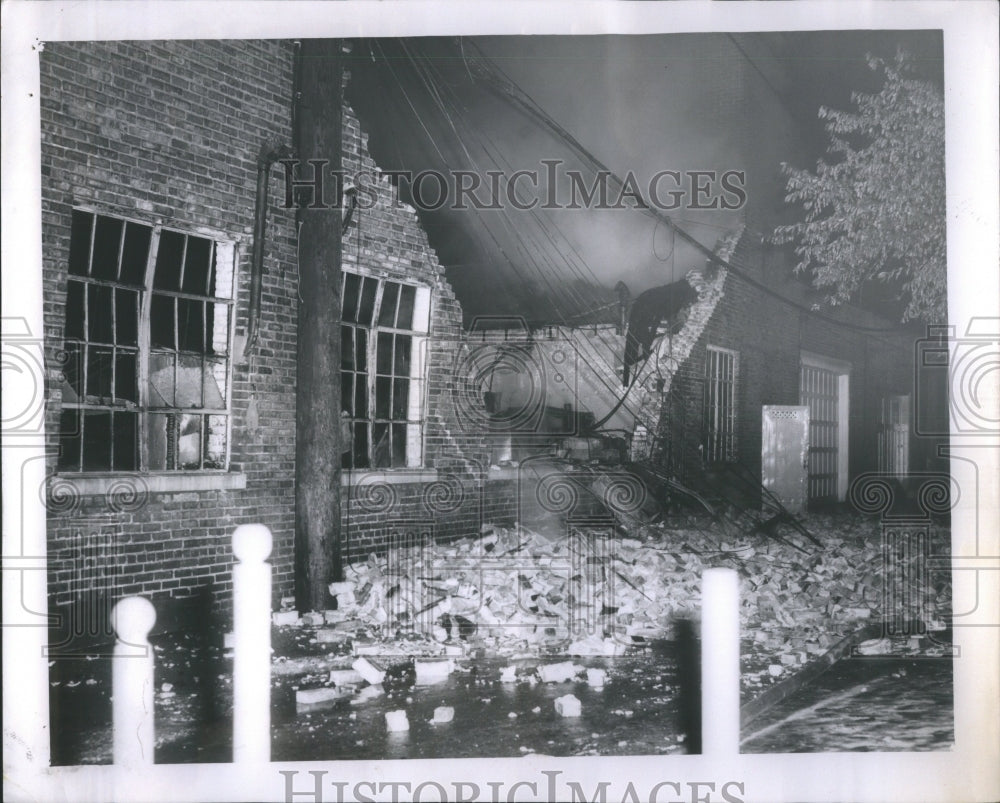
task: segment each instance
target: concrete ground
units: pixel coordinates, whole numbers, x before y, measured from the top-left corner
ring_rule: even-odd
[[[658,643],[636,654],[617,658],[575,658],[575,663],[607,670],[608,681],[598,690],[577,679],[558,683],[531,683],[526,680],[539,659],[480,658],[458,662],[468,671],[456,671],[440,684],[414,687],[404,676],[386,682],[384,694],[357,705],[346,697],[324,711],[297,712],[295,690],[323,685],[329,672],[302,648],[286,674],[275,674],[272,685],[273,757],[277,760],[502,757],[535,753],[559,756],[671,754],[686,751],[685,698],[679,685],[677,653],[672,643]],[[743,726],[743,752],[811,752],[948,750],[953,740],[951,659],[940,655],[931,657],[847,657]],[[219,648],[206,662],[190,638],[177,634],[157,638],[156,709],[158,763],[228,762],[231,755],[231,663]],[[60,659],[52,668],[53,758],[55,764],[111,763],[110,662],[105,658]],[[581,717],[566,719],[555,713],[554,698],[573,693],[582,703]],[[385,713],[405,709],[411,729],[404,733],[386,733]],[[499,670],[508,665],[518,666],[519,683],[501,683]],[[435,707],[453,707],[453,721],[432,725]],[[566,660],[555,656],[543,662]]]

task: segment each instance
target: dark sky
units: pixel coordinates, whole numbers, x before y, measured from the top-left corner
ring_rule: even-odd
[[[668,214],[707,247],[744,218],[751,230],[765,232],[795,212],[784,204],[780,162],[811,168],[823,154],[826,143],[818,107],[849,108],[851,91],[877,92],[878,81],[865,62],[867,52],[890,59],[900,47],[910,53],[923,76],[942,83],[942,38],[937,30],[569,37],[544,36],[359,40],[354,42],[348,98],[369,134],[371,153],[382,170],[501,170],[508,176],[518,169],[544,172],[543,159],[563,159],[564,169],[579,169],[589,187],[595,172],[570,145],[484,80],[482,55],[545,114],[618,175],[634,174],[645,197],[651,177],[664,169],[682,172],[683,205]],[[532,320],[577,321],[585,311],[613,299],[615,283],[623,280],[633,293],[680,278],[703,260],[694,249],[672,239],[665,226],[631,209],[577,209],[518,211],[505,202],[505,209],[420,211],[421,220],[470,319],[477,314],[520,314]],[[740,210],[694,209],[685,171],[745,171],[746,204]],[[545,199],[545,178],[537,191],[520,181],[518,200]],[[426,201],[437,200],[437,183],[427,181]],[[659,185],[662,193],[675,188],[670,177]],[[568,194],[568,181],[561,174],[559,188]]]

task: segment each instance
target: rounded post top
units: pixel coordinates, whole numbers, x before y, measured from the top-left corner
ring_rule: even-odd
[[[703,576],[707,578],[713,578],[719,581],[726,582],[730,582],[734,579],[737,579],[737,573],[735,569],[724,567],[714,567],[704,569]]]
[[[111,624],[118,639],[124,642],[135,644],[144,642],[156,621],[156,611],[153,605],[148,599],[138,596],[130,596],[119,600],[114,606],[111,613]]]
[[[232,535],[233,550],[236,557],[241,563],[261,562],[267,559],[271,553],[273,540],[269,528],[261,524],[247,524],[238,526]]]

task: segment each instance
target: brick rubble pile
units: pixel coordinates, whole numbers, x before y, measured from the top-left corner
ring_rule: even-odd
[[[442,544],[425,543],[348,566],[345,581],[330,586],[338,601],[337,611],[326,612],[325,622],[344,634],[364,629],[382,643],[420,636],[429,641],[479,645],[507,655],[520,653],[617,654],[651,639],[672,638],[675,621],[699,618],[701,576],[705,569],[720,566],[735,568],[740,576],[741,620],[745,654],[773,676],[824,652],[844,636],[890,615],[940,628],[950,592],[946,577],[922,574],[922,557],[913,551],[886,556],[876,526],[861,520],[849,528],[813,528],[824,544],[823,550],[803,541],[803,548],[758,538],[726,543],[695,551],[699,533],[649,530],[645,538],[622,537],[608,530],[579,531],[554,537],[520,527],[484,526],[478,537]],[[908,603],[886,612],[885,597]]]

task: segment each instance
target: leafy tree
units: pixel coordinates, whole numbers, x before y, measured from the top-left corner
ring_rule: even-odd
[[[915,77],[908,55],[899,52],[892,63],[868,56],[869,68],[884,75],[883,86],[877,94],[852,93],[854,111],[818,110],[829,138],[827,153],[830,161],[819,160],[815,173],[782,164],[786,180],[786,201],[803,206],[805,220],[775,229],[776,242],[794,242],[798,261],[796,271],[810,271],[815,286],[828,292],[831,304],[857,300],[862,287],[883,283],[902,304],[902,320],[917,319],[938,323],[946,319],[944,108],[942,91],[932,83]]]

